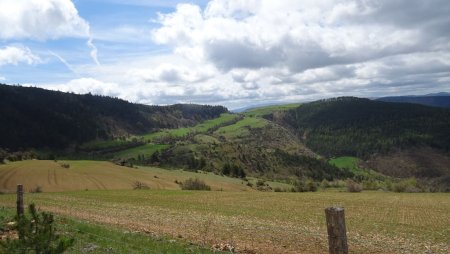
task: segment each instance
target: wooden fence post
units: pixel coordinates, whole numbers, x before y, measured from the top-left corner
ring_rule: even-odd
[[[17,184],[17,215],[20,216],[24,214],[24,210],[23,189],[23,185],[19,184],[18,186]]]
[[[325,209],[327,228],[329,243],[329,254],[348,254],[348,249],[346,233],[345,217],[344,213],[344,209],[339,207],[329,207]]]

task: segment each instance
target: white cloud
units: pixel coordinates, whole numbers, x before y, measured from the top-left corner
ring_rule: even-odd
[[[25,1],[7,0],[2,0],[0,3],[0,24],[2,24],[2,29],[0,29],[0,39],[24,39],[28,38],[41,40],[52,39],[69,36],[72,37],[85,37],[89,36],[89,24],[83,19],[79,15],[73,3],[69,0],[29,0]]]
[[[128,76],[132,76],[134,78],[138,78],[147,83],[159,82],[163,82],[171,85],[184,84],[188,84],[195,83],[207,80],[216,74],[213,68],[206,66],[202,66],[201,68],[197,68],[194,66],[188,67],[184,65],[169,63],[164,63],[150,69],[146,69],[140,68],[132,70],[128,72]]]
[[[93,38],[105,44],[116,42],[123,44],[150,39],[161,46],[150,52],[103,59],[102,65],[67,65],[78,75],[92,78],[77,79],[55,86],[67,91],[86,92],[117,96],[134,102],[160,104],[187,102],[218,104],[235,107],[264,102],[296,101],[346,95],[369,96],[386,95],[390,93],[407,94],[431,91],[447,91],[450,73],[450,2],[443,0],[403,0],[381,1],[351,0],[285,0],[281,1],[265,0],[212,0],[204,7],[192,4],[178,4],[174,11],[158,15],[158,27],[148,34],[149,27],[130,27],[125,25],[98,32]],[[88,42],[94,62],[98,63],[96,47]],[[118,45],[107,44],[113,48]]]
[[[0,3],[0,24],[2,24],[2,29],[0,29],[0,39],[7,40],[30,39],[44,41],[51,39],[58,39],[64,37],[71,37],[88,38],[87,45],[91,50],[90,53],[91,57],[98,66],[97,49],[94,44],[90,30],[90,26],[88,22],[79,16],[77,9],[71,0],[29,0],[25,1],[7,0],[2,0]]]
[[[433,86],[445,89],[445,77],[449,75],[450,47],[450,17],[448,13],[450,5],[449,1],[435,0],[425,2],[417,0],[375,1],[340,0],[326,0],[322,1],[308,0],[303,1],[291,0],[282,1],[260,0],[211,0],[203,11],[199,6],[191,4],[179,4],[174,12],[159,15],[160,28],[153,30],[152,36],[155,42],[172,47],[173,54],[191,61],[192,65],[213,65],[217,71],[216,77],[227,76],[221,90],[233,83],[240,84],[240,90],[245,90],[256,98],[269,98],[275,100],[293,99],[339,95],[361,95],[382,92],[381,87],[391,87],[391,91],[402,92],[402,88],[416,79],[416,89]]]
[[[101,65],[100,64],[98,60],[98,52],[97,48],[93,43],[93,38],[91,37],[89,37],[89,40],[87,42],[87,46],[91,49],[90,54],[91,57],[97,65]]]
[[[41,59],[37,56],[33,54],[29,48],[21,46],[7,46],[3,48],[0,48],[0,66],[9,64],[16,65],[17,65],[21,63],[32,65],[30,64],[36,64],[41,62]]]
[[[121,94],[121,92],[118,84],[114,83],[100,81],[93,78],[80,78],[78,79],[73,79],[66,83],[61,84],[57,84],[45,85],[45,88],[57,90],[67,92],[71,92],[79,94],[84,94],[91,93],[95,94],[115,97]]]
[[[281,1],[277,3],[268,0],[258,1],[249,0],[245,1],[232,0],[224,1],[212,0],[203,12],[197,5],[187,4],[179,4],[175,12],[167,14],[160,14],[159,19],[162,27],[154,31],[153,38],[158,43],[173,45],[174,52],[191,50],[202,51],[196,56],[203,56],[205,61],[212,62],[220,69],[225,72],[235,68],[257,69],[264,67],[275,67],[280,66],[287,67],[294,72],[337,64],[346,64],[365,61],[395,54],[400,54],[430,47],[421,35],[421,31],[406,29],[388,24],[375,23],[360,25],[356,23],[342,24],[338,17],[343,16],[342,11],[348,16],[357,16],[372,15],[372,11],[365,11],[368,7],[355,7],[356,1],[321,1],[315,4],[310,1]]]

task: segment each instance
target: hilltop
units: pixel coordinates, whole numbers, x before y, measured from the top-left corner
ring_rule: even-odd
[[[201,121],[218,117],[219,115],[228,111],[225,107],[217,106],[210,106],[187,104],[180,104],[168,106],[151,106],[132,103],[116,98],[88,94],[82,95],[47,90],[39,88],[3,85],[0,84],[0,148],[19,149],[38,148],[63,149],[94,140],[106,140],[146,133],[164,128],[175,128],[191,126]]]
[[[362,159],[361,167],[373,169],[393,177],[416,177],[436,180],[440,184],[450,187],[450,110],[446,109],[408,103],[392,103],[352,97],[342,97],[307,103],[279,114],[271,114],[266,117],[290,129],[308,148],[317,153],[328,158],[343,156],[354,156]]]

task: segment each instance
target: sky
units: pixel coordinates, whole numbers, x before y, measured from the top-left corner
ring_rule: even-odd
[[[343,96],[373,97],[450,92],[450,1],[446,0],[196,0],[187,1],[163,0],[0,0],[0,83],[16,84],[77,93],[89,93],[117,97],[136,103],[161,105],[178,103],[221,104],[231,109],[260,104],[300,102],[324,98]]]

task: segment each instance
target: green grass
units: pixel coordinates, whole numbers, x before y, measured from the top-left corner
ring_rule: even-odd
[[[127,231],[152,232],[153,234],[174,237],[180,236],[189,241],[200,244],[230,243],[242,251],[246,249],[259,253],[326,253],[328,249],[324,208],[331,206],[341,206],[345,208],[350,253],[424,253],[428,251],[437,254],[449,253],[450,222],[448,218],[450,211],[450,193],[396,193],[373,191],[365,191],[361,193],[333,192],[299,193],[250,192],[149,191],[120,190],[122,191],[82,191],[76,192],[29,194],[25,195],[26,203],[34,202],[44,210],[50,211],[79,220],[115,225]],[[15,206],[15,195],[0,195],[0,205],[11,207]]]
[[[336,166],[336,167],[343,168],[347,168],[353,171],[354,173],[360,170],[359,165],[358,167],[359,159],[355,157],[345,156],[344,157],[340,157],[334,158],[329,160],[329,163]]]
[[[334,165],[339,168],[346,168],[351,170],[354,174],[358,176],[371,177],[382,179],[386,177],[385,176],[375,171],[369,169],[365,169],[359,166],[360,159],[356,157],[346,156],[341,156],[343,157],[339,157],[328,160],[330,164]]]
[[[173,129],[168,129],[148,134],[142,136],[145,140],[154,141],[158,139],[170,137],[176,138],[180,138],[185,136],[191,133],[204,133],[211,129],[216,127],[227,123],[232,121],[239,116],[235,114],[223,113],[220,117],[213,119],[205,121],[192,127]]]
[[[226,114],[222,114],[219,118],[211,119],[213,120],[208,120],[204,122],[197,125],[193,128],[195,132],[199,133],[203,133],[208,131],[209,130],[218,126],[234,120],[239,116],[235,114],[224,113]]]
[[[250,117],[246,117],[241,120],[237,122],[234,124],[222,127],[217,130],[214,134],[221,135],[223,135],[230,138],[234,138],[243,136],[248,135],[249,131],[247,130],[250,128],[261,128],[265,127],[268,123],[268,121],[264,119],[260,118]]]
[[[154,141],[158,139],[171,137],[174,138],[178,138],[186,136],[187,134],[191,132],[192,129],[190,128],[179,128],[177,129],[169,129],[156,132],[148,134],[142,136],[145,140],[150,141]]]
[[[146,144],[128,149],[117,152],[112,155],[116,158],[128,159],[131,158],[136,158],[140,155],[143,155],[147,157],[151,156],[151,155],[157,151],[161,151],[168,148],[169,146],[170,145],[162,144],[154,144],[148,143],[150,144]]]
[[[75,244],[65,253],[72,253],[76,254],[81,253],[214,253],[211,250],[190,244],[182,239],[176,240],[160,236],[150,236],[142,233],[138,233],[122,229],[116,226],[89,222],[70,218],[63,216],[57,216],[55,222],[56,228],[58,233],[65,236],[70,237],[75,239]],[[14,215],[14,209],[1,207],[0,210],[0,225],[13,220]]]
[[[216,143],[217,144],[221,142],[216,138],[212,136],[203,134],[197,134],[199,135],[194,136],[194,141],[200,144],[212,144]]]
[[[246,116],[257,117],[261,117],[265,115],[268,115],[276,111],[285,111],[294,108],[298,107],[302,104],[296,103],[292,103],[294,104],[274,105],[273,105],[261,107],[250,109],[244,112],[244,113]]]

